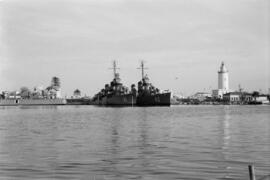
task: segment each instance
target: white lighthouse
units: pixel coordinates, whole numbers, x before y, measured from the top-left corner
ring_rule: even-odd
[[[218,72],[218,89],[224,90],[228,91],[229,89],[229,76],[228,71],[225,66],[223,61],[220,67],[220,70]]]
[[[229,74],[227,68],[225,66],[224,62],[222,62],[220,68],[218,72],[218,89],[214,90],[213,91],[213,95],[212,93],[213,97],[214,97],[222,99],[223,98],[223,94],[228,93],[229,91]]]

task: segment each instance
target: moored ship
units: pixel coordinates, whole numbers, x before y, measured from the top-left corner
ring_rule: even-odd
[[[104,89],[103,89],[98,93],[96,94],[92,100],[92,104],[97,105],[117,106],[132,106],[136,104],[136,92],[135,85],[132,86],[131,91],[129,91],[127,87],[124,86],[121,82],[120,76],[119,73],[116,72],[117,67],[116,66],[116,61],[114,61],[113,64],[114,79],[112,80],[110,84],[106,84]]]
[[[136,105],[141,106],[170,106],[171,104],[171,92],[159,92],[161,91],[157,88],[156,88],[151,84],[147,75],[144,75],[144,63],[142,60],[140,69],[142,70],[142,80],[138,82],[138,92],[136,100]]]
[[[35,105],[65,105],[66,103],[66,99],[62,98],[61,99],[60,83],[60,79],[56,77],[52,77],[51,85],[45,89],[41,87],[35,87],[33,91],[31,91],[26,87],[22,87],[20,91],[10,92],[3,92],[0,97],[0,106],[6,106]]]

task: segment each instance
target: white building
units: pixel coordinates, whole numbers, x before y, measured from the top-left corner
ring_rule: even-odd
[[[213,97],[222,99],[223,98],[223,94],[225,94],[229,92],[230,92],[229,87],[229,74],[227,68],[226,69],[225,65],[223,61],[220,67],[220,70],[218,72],[218,89],[214,90],[213,89],[212,95]]]
[[[196,99],[202,101],[206,100],[207,98],[211,98],[212,96],[212,94],[207,92],[198,92],[192,96],[191,97],[191,98]]]
[[[254,97],[254,101],[257,102],[259,102],[263,104],[268,104],[269,102],[269,101],[267,97],[268,96],[262,95],[258,95],[260,96]]]

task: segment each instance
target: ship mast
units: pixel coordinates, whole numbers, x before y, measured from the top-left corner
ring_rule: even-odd
[[[116,72],[117,74],[116,70],[120,68],[117,68],[117,65],[115,59],[113,62],[113,68],[109,68],[112,69],[113,69],[113,74],[114,72],[113,76],[114,74],[114,78],[116,78]]]
[[[136,68],[139,69],[141,69],[142,76],[142,80],[145,76],[144,75],[144,70],[149,68],[145,68],[144,65],[144,61],[142,59],[141,63],[140,68]]]

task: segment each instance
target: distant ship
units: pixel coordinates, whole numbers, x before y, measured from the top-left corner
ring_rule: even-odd
[[[138,92],[136,100],[136,105],[141,106],[170,106],[171,104],[171,92],[165,92],[161,93],[159,89],[154,87],[150,82],[148,76],[146,75],[144,75],[144,71],[145,67],[144,68],[144,63],[142,60],[140,69],[142,70],[142,80],[138,82]]]
[[[92,100],[92,104],[97,105],[119,106],[131,106],[136,105],[136,91],[135,86],[134,84],[131,88],[131,91],[129,91],[127,87],[123,86],[123,83],[122,85],[119,73],[116,72],[116,69],[118,69],[116,66],[116,61],[113,62],[113,67],[114,77],[113,81],[111,81],[110,85],[108,84],[106,84],[104,89],[103,89],[98,93],[96,94]]]
[[[34,88],[34,91],[30,91],[29,89],[25,87],[21,88],[21,92],[3,92],[0,97],[0,106],[14,106],[35,105],[64,105],[67,103],[65,98],[61,98],[60,83],[60,79],[57,77],[53,77],[51,83],[51,85],[45,89]]]
[[[74,95],[69,98],[66,98],[67,104],[68,105],[89,105],[91,104],[91,100],[90,98],[86,96],[82,97],[81,95],[81,91],[78,89],[76,89],[73,94]]]

